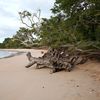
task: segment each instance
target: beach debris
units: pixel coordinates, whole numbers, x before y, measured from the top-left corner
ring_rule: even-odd
[[[41,87],[44,88],[44,86]]]
[[[76,85],[76,87],[79,87],[79,85]]]
[[[73,53],[68,51],[68,49],[64,47],[65,48],[61,47],[59,48],[55,48],[57,49],[53,48],[51,50],[51,48],[45,53],[44,53],[42,57],[38,57],[37,59],[37,57],[33,57],[31,54],[31,52],[28,52],[26,55],[29,61],[29,63],[24,67],[28,68],[35,64],[36,64],[36,69],[45,68],[43,67],[48,67],[52,69],[52,72],[51,73],[57,72],[63,69],[66,71],[70,72],[75,66],[75,65],[80,64],[82,64],[86,62],[87,61],[87,57],[85,56],[83,56],[79,53],[81,52],[75,52]]]

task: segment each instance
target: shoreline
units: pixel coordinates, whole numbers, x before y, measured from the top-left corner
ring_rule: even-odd
[[[10,52],[12,53],[6,56],[5,54],[5,56],[0,58],[1,59],[13,57],[19,55],[23,54],[21,53],[25,53],[27,52],[20,51],[13,49],[14,50],[3,49],[1,50],[0,48],[0,51],[5,51]]]
[[[38,48],[35,48],[31,49],[0,49],[0,51],[5,51],[12,52],[17,52],[13,54],[13,53],[11,55],[4,57],[0,58],[1,59],[13,57],[19,55],[24,54],[22,53],[26,53],[30,51],[32,53],[31,51],[38,50],[38,51],[42,51],[46,52],[48,50],[46,49]]]
[[[70,72],[61,71],[53,74],[50,74],[50,70],[52,69],[47,68],[39,69],[35,69],[35,66],[33,66],[27,69],[25,67],[29,62],[27,58],[25,53],[21,53],[23,54],[17,56],[11,57],[7,59],[1,59],[0,62],[0,99],[3,100],[81,100],[100,100],[100,80],[99,82],[100,76],[99,78],[100,73],[99,72],[100,68],[100,63],[92,62],[87,62],[87,63],[82,65],[76,66],[74,70]],[[27,52],[30,51],[34,57],[38,57],[42,56],[41,51],[43,51],[44,50],[25,49],[17,49],[19,51]],[[12,50],[16,51],[17,50],[15,49]],[[98,74],[97,72],[98,70]]]

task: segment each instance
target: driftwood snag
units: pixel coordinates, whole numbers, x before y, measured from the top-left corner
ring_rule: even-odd
[[[28,68],[32,66],[32,65],[36,64],[36,68],[38,69],[42,67],[50,67],[51,69],[51,65],[48,59],[42,59],[40,56],[39,58],[33,57],[32,56],[30,52],[29,51],[26,55],[29,61],[29,64],[24,67]]]
[[[73,66],[73,65],[67,62],[63,62],[54,60],[54,61],[51,62],[51,60],[40,58],[42,57],[36,58],[37,57],[32,57],[31,53],[29,52],[26,54],[29,61],[30,61],[28,65],[24,66],[27,68],[31,67],[32,65],[36,64],[36,68],[39,69],[39,68],[48,67],[52,69],[52,70],[51,74],[52,73],[56,72],[62,69],[66,69],[65,70],[70,72],[72,70]]]
[[[86,62],[87,60],[88,59],[84,56],[79,55],[79,53],[75,53],[71,54],[66,48],[59,48],[57,49],[50,49],[45,53],[44,54],[42,57],[38,57],[38,58],[32,56],[30,52],[29,51],[26,55],[29,61],[29,64],[24,67],[28,68],[32,66],[32,65],[36,64],[36,68],[38,69],[40,68],[47,67],[52,69],[52,73],[59,71],[63,69],[66,71],[70,72],[75,66],[75,65],[80,64],[82,64]]]

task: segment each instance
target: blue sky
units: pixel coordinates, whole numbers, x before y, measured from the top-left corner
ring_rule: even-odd
[[[53,6],[55,0],[0,0],[0,42],[1,42],[5,39],[3,38],[12,37],[15,33],[16,35],[16,32],[19,28],[21,26],[21,22],[20,21],[18,12],[25,10],[27,10],[31,12],[32,13],[36,12],[36,10],[41,9],[41,17],[44,17],[49,18],[50,14],[51,16],[51,12],[50,10]]]

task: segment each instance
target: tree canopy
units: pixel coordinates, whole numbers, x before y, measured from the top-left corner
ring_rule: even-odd
[[[83,47],[82,46],[82,45],[86,47],[87,46],[93,48],[100,48],[100,5],[100,1],[98,0],[56,0],[56,1],[53,8],[51,9],[54,14],[55,15],[48,20],[44,20],[42,27],[43,27],[42,30],[41,34],[43,42],[44,41],[46,41],[46,44],[49,45],[58,45],[58,46],[63,44],[67,44],[69,43],[75,45]]]
[[[64,45],[72,45],[76,48],[85,49],[100,49],[100,0],[55,0],[55,2],[53,7],[51,10],[53,14],[52,15],[49,19],[40,17],[41,11],[42,10],[39,10],[35,13],[31,13],[28,11],[19,12],[20,19],[21,21],[25,26],[26,27],[20,27],[13,39],[20,41],[20,43],[26,46],[27,47],[32,47],[35,45],[42,45],[50,47],[58,47]]]

